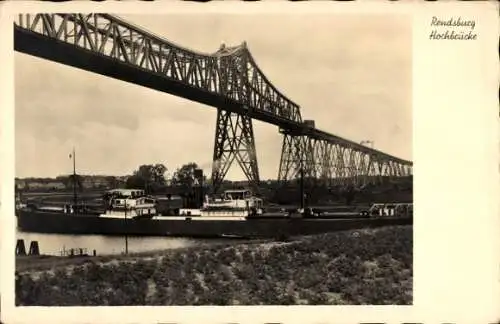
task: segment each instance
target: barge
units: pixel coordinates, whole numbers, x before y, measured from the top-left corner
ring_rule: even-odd
[[[305,208],[268,213],[264,211],[262,199],[254,196],[247,190],[228,190],[219,198],[209,198],[207,195],[201,208],[180,208],[173,213],[164,214],[157,210],[157,200],[153,197],[147,196],[143,190],[130,190],[120,189],[106,192],[103,197],[104,205],[103,210],[91,209],[85,206],[72,204],[58,207],[30,206],[20,206],[16,211],[18,229],[25,232],[68,234],[84,235],[89,234],[97,235],[164,236],[202,238],[229,237],[256,238],[273,238],[316,234],[342,230],[393,225],[412,224],[412,204],[379,204],[364,212],[341,213],[316,212],[312,209]]]

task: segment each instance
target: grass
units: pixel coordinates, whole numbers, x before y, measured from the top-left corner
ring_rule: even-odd
[[[344,305],[349,304],[412,304],[413,253],[412,226],[395,226],[386,228],[340,232],[299,238],[289,242],[264,242],[226,245],[194,247],[176,250],[118,257],[99,257],[79,260],[75,263],[63,263],[33,267],[18,268],[16,276],[16,305],[246,305],[270,304],[274,305],[317,304]]]

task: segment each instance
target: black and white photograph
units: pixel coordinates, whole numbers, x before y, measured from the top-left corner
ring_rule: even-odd
[[[404,14],[211,14],[201,15],[181,14],[139,15],[104,13],[24,13],[14,16],[15,119],[15,206],[16,222],[15,303],[19,306],[320,305],[412,305],[413,297],[412,46],[412,22]]]
[[[327,1],[239,1],[118,3],[17,1],[0,4],[0,224],[0,323],[351,323],[497,323],[500,298],[498,260],[500,244],[498,82],[498,3],[370,3]]]

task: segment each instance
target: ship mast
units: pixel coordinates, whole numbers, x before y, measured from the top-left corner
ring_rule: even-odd
[[[304,158],[302,155],[300,158],[300,171],[299,175],[300,177],[299,182],[300,190],[300,207],[305,213],[306,204],[305,197],[305,193],[304,174],[304,165],[305,163]]]
[[[73,161],[73,201],[74,207],[73,209],[76,214],[77,198],[77,191],[76,187],[77,187],[76,168],[76,159],[75,150],[73,146],[73,151],[72,155]]]
[[[305,198],[304,181],[304,172],[302,167],[301,166],[300,173],[300,207],[301,209],[305,209]]]

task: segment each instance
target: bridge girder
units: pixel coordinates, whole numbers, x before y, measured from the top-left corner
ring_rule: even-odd
[[[202,92],[220,96],[242,106],[241,111],[252,109],[275,123],[284,122],[301,122],[300,107],[278,91],[260,70],[244,43],[228,51],[220,50],[213,54],[204,54],[183,48],[133,25],[113,15],[96,13],[88,14],[68,13],[70,14],[19,14],[16,18],[14,24],[18,31],[35,33],[49,39],[87,50],[90,54],[104,56],[184,85]],[[228,62],[232,63],[243,56],[244,64],[238,65],[238,78],[227,78]],[[31,49],[15,49],[27,52]]]
[[[343,188],[361,188],[369,184],[379,184],[395,178],[412,176],[412,165],[389,159],[382,155],[358,150],[357,147],[352,147],[339,143],[314,138],[307,135],[298,135],[284,132],[278,180],[282,182],[298,179],[302,168],[305,180],[311,182],[315,185],[332,186]]]

